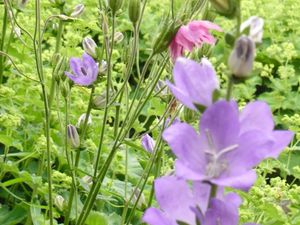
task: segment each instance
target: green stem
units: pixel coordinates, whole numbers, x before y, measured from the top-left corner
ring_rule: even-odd
[[[52,189],[52,177],[51,160],[50,137],[50,122],[49,107],[47,93],[44,81],[43,69],[42,65],[42,61],[41,38],[41,29],[40,25],[41,21],[40,14],[40,0],[35,0],[36,4],[35,8],[36,18],[35,26],[34,39],[33,45],[34,45],[35,56],[37,71],[41,84],[43,103],[44,101],[45,119],[45,133],[47,144],[47,171],[49,199],[48,198],[49,204],[49,213],[50,225],[53,225],[53,212]]]
[[[3,51],[4,47],[4,42],[6,33],[7,25],[7,13],[8,15],[6,5],[4,5],[4,13],[3,18],[2,31],[1,40],[0,51]],[[0,55],[0,84],[2,84],[3,80],[4,63],[4,59],[3,55]]]
[[[234,84],[233,79],[233,75],[231,75],[228,79],[228,83],[226,96],[226,100],[229,101],[230,101],[231,97]]]

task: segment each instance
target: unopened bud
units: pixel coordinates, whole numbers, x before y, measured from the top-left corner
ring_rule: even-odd
[[[95,42],[92,38],[87,37],[86,36],[83,40],[82,44],[84,51],[90,55],[91,56],[95,58],[97,57],[97,55],[96,50],[97,46]]]
[[[77,128],[82,129],[84,125],[86,118],[86,113],[83,113],[79,118],[76,125]],[[92,117],[90,114],[87,121],[87,124],[88,126],[92,124]]]
[[[19,10],[23,10],[28,2],[28,0],[18,0],[17,2],[17,6]]]
[[[229,70],[230,68],[232,74],[236,77],[244,78],[248,77],[251,72],[253,68],[254,57],[255,53],[255,47],[254,43],[251,38],[248,37],[243,35],[235,42],[235,45],[233,50],[229,58],[228,62]]]
[[[108,4],[110,8],[112,11],[112,12],[114,16],[116,12],[122,7],[123,1],[124,0],[108,0]]]
[[[68,140],[70,144],[73,148],[79,148],[80,146],[80,138],[78,133],[76,127],[70,124],[68,125],[67,126],[67,132]]]
[[[240,28],[240,32],[242,32],[249,28],[249,34],[248,36],[256,43],[261,43],[262,41],[263,33],[264,21],[262,18],[255,16],[251,16],[250,18],[241,24]]]
[[[78,17],[83,13],[84,9],[84,5],[83,4],[79,4],[75,6],[72,13],[69,15],[72,17]]]
[[[212,5],[215,9],[216,11],[222,15],[227,16],[234,16],[236,8],[236,0],[210,0],[210,1]]]
[[[64,205],[65,199],[64,200],[63,196],[59,195],[57,195],[54,200],[54,203],[57,208],[61,211],[65,210],[64,209]]]
[[[106,72],[107,70],[107,62],[104,60],[102,60],[101,63],[99,70],[99,73],[102,74]]]
[[[124,37],[124,35],[120,32],[116,32],[114,36],[114,42],[117,44],[121,43],[123,41]]]
[[[151,136],[147,134],[145,134],[144,136],[143,134],[141,141],[143,148],[147,151],[151,153],[153,152],[155,146],[155,142]]]
[[[69,82],[70,81],[66,80],[65,81],[61,83],[61,93],[64,98],[67,98],[69,94],[70,88]]]
[[[133,24],[137,24],[135,23],[139,20],[141,7],[140,6],[140,1],[142,0],[130,0],[129,3],[129,18]]]
[[[164,51],[168,48],[171,42],[179,28],[179,25],[178,27],[174,24],[177,24],[173,21],[171,22],[164,22],[164,24],[161,30],[154,43],[153,48],[153,53],[156,54],[162,53]]]
[[[61,56],[59,57],[54,70],[53,72],[53,76],[55,76],[55,81],[59,83],[63,74],[67,67],[67,65],[66,61],[67,61],[65,56]]]
[[[105,108],[106,99],[106,95],[105,93],[94,97],[93,102],[93,107],[97,109],[100,109]]]

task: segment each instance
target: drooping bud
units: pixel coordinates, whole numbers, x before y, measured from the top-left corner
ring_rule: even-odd
[[[57,208],[61,211],[65,210],[64,209],[64,205],[65,199],[64,200],[63,196],[59,195],[57,195],[54,200],[54,203]]]
[[[248,36],[256,43],[261,43],[262,41],[263,33],[264,21],[262,18],[255,16],[251,16],[250,18],[242,23],[240,27],[240,31],[241,33],[247,29],[248,27],[249,29],[249,34]]]
[[[110,8],[112,11],[113,15],[115,15],[118,10],[122,7],[123,1],[124,0],[108,0],[108,4]]]
[[[84,9],[84,5],[83,4],[79,4],[75,6],[72,13],[69,15],[72,17],[78,17],[83,13]]]
[[[123,41],[124,37],[123,33],[120,32],[116,32],[114,36],[114,42],[117,44],[121,43]]]
[[[134,25],[135,25],[138,20],[139,20],[141,7],[140,6],[140,0],[130,0],[129,3],[129,18]]]
[[[179,26],[176,26],[176,22],[174,21],[169,22],[167,19],[165,23],[164,21],[164,24],[159,34],[156,39],[153,46],[153,54],[157,54],[161,53],[167,49],[168,49],[169,46],[176,33],[179,28]]]
[[[80,138],[78,133],[76,127],[70,124],[68,125],[67,126],[67,132],[68,140],[70,144],[73,148],[79,148],[80,146]]]
[[[227,16],[234,16],[236,8],[236,0],[210,0],[210,1],[212,5],[215,9],[216,11],[222,15]]]
[[[82,44],[84,51],[90,55],[91,56],[95,58],[97,57],[97,55],[96,50],[97,46],[95,42],[92,38],[87,37],[86,36],[83,40]]]
[[[76,125],[77,128],[82,129],[84,125],[86,118],[86,113],[83,113],[79,118]],[[92,117],[90,114],[87,121],[87,126],[88,126],[92,124]]]
[[[154,149],[155,143],[155,142],[151,136],[147,134],[146,134],[142,136],[141,142],[144,149],[149,152],[152,153]]]
[[[251,38],[247,37],[248,36],[242,35],[235,43],[235,45],[233,50],[229,58],[228,63],[229,68],[231,72],[235,77],[244,78],[248,77],[252,70],[253,66],[254,59],[255,53],[255,47],[254,43]]]

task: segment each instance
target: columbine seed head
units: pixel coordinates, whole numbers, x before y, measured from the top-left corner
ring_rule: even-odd
[[[86,36],[83,40],[82,44],[84,51],[94,58],[98,57],[97,56],[96,50],[97,46],[95,42],[92,38],[87,37]]]
[[[139,20],[141,7],[140,6],[140,0],[130,0],[129,3],[129,18],[133,24],[137,24],[135,23]]]
[[[255,53],[255,47],[254,43],[251,38],[248,37],[243,35],[235,42],[235,45],[233,50],[229,58],[228,63],[229,68],[231,72],[235,77],[244,78],[248,77],[251,72],[253,68],[254,57]]]
[[[67,127],[67,132],[68,140],[70,144],[73,148],[79,148],[80,146],[80,138],[78,133],[76,127],[70,124]]]
[[[84,9],[84,5],[83,4],[79,4],[75,6],[72,13],[69,15],[72,17],[78,17],[83,13]]]

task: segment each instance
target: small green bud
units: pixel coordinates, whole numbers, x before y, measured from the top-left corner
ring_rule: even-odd
[[[235,15],[236,5],[236,0],[210,0],[210,1],[212,5],[219,14],[230,17]]]
[[[122,7],[123,1],[124,0],[108,0],[108,4],[110,8],[112,11],[113,15],[115,15],[118,10]]]
[[[177,26],[175,21],[168,22],[166,21],[163,26],[161,30],[154,43],[153,48],[153,53],[156,54],[162,53],[164,51],[168,48],[172,40],[177,32],[179,28],[179,26]]]
[[[138,20],[139,20],[141,8],[140,5],[140,0],[130,0],[129,3],[129,18],[134,25],[135,25]]]
[[[61,58],[60,56],[53,72],[53,76],[54,76],[57,83],[59,83],[67,67],[66,61],[66,57],[65,56],[61,56]]]
[[[251,72],[253,68],[253,65],[255,53],[255,47],[254,43],[251,38],[248,37],[244,35],[238,39],[236,40],[234,49],[233,50],[228,60],[228,65],[230,70],[233,75],[234,76],[238,78],[244,78],[248,77]]]
[[[69,81],[67,80],[61,83],[61,93],[64,98],[67,98],[69,94],[70,88]]]
[[[78,133],[76,127],[70,124],[68,125],[67,126],[67,134],[68,140],[70,144],[73,148],[79,148],[80,146],[80,138]]]

